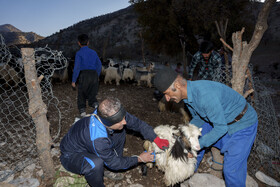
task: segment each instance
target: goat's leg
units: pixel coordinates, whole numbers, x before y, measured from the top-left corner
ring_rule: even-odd
[[[141,163],[141,166],[142,176],[147,176],[147,165],[143,163]]]
[[[151,151],[152,149],[152,143],[150,141],[146,140],[143,145],[143,148],[147,151]],[[146,163],[147,167],[152,168],[153,167],[153,163]]]

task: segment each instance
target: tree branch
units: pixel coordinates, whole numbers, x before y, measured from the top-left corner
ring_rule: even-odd
[[[220,38],[220,40],[226,47],[232,51],[233,51],[233,48],[222,39],[224,38]]]
[[[247,98],[250,94],[254,92],[254,89],[249,89],[251,90],[247,90],[243,96],[245,98]]]

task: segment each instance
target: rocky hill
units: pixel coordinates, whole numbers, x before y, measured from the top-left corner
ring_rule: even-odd
[[[80,22],[58,32],[44,39],[34,43],[34,46],[41,46],[48,45],[51,49],[62,50],[65,55],[69,57],[73,57],[79,48],[77,44],[77,36],[82,33],[88,34],[90,38],[90,48],[96,50],[100,57],[107,58],[114,58],[118,57],[123,58],[135,58],[141,56],[141,43],[139,37],[139,27],[137,21],[137,16],[133,9],[133,5],[126,8],[112,13],[111,13],[89,19]]]
[[[8,24],[3,24],[5,25],[0,25],[0,34],[4,37],[6,45],[12,45],[25,44],[29,44],[35,42],[44,38],[45,37],[40,36],[33,32],[23,32],[17,28],[12,25]]]

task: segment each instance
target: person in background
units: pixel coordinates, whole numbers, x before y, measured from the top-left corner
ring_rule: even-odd
[[[96,187],[100,187],[104,186],[103,177],[104,176],[114,180],[120,180],[124,177],[122,173],[115,173],[119,170],[129,169],[141,162],[154,162],[154,156],[151,151],[149,152],[143,152],[138,156],[123,156],[123,152],[126,136],[126,130],[129,129],[140,133],[143,137],[143,138],[155,143],[159,148],[164,149],[168,148],[169,144],[168,140],[159,138],[154,132],[153,127],[142,121],[126,111],[119,100],[120,99],[109,97],[100,103],[99,107],[94,112],[92,115],[83,118],[75,123],[61,141],[60,146],[61,153],[60,160],[65,169],[76,174],[84,175],[89,185]],[[108,168],[104,171],[104,167]],[[110,170],[116,171],[112,172]]]
[[[181,67],[182,67],[182,65],[179,61],[179,63],[177,63],[175,71],[177,72],[177,73],[182,75],[183,73],[183,71]]]
[[[82,34],[78,36],[78,44],[81,48],[76,54],[75,58],[75,62],[73,74],[72,79],[72,87],[76,89],[76,82],[78,82],[78,96],[77,101],[78,109],[82,118],[86,115],[86,102],[88,99],[88,105],[93,108],[93,112],[98,106],[98,102],[96,97],[98,93],[99,82],[99,78],[101,71],[102,65],[100,60],[96,52],[88,47],[89,43],[89,38],[87,34]]]
[[[225,53],[226,53],[223,47],[221,47],[219,51],[218,49],[218,51],[220,55],[222,60],[222,64],[225,65],[226,63],[225,57]],[[229,53],[227,53],[228,59],[228,65],[231,66],[232,60],[231,54]]]
[[[222,61],[221,57],[218,52],[215,51],[212,42],[208,41],[203,41],[200,45],[199,51],[195,53],[192,59],[189,70],[189,78],[192,80],[202,79],[205,80],[212,80],[216,68],[217,68],[221,65]]]
[[[221,83],[207,80],[188,81],[174,71],[168,68],[165,68],[158,72],[154,78],[154,84],[156,88],[164,94],[167,101],[174,101],[179,103],[182,99],[192,115],[191,123],[202,129],[202,135],[199,139],[200,148],[198,147],[197,167],[198,167],[203,157],[205,150],[205,148],[213,146],[219,149],[224,156],[223,170],[226,186],[235,187],[246,187],[247,165],[247,161],[257,133],[258,119],[257,114],[253,107],[248,103],[244,97],[231,88]]]

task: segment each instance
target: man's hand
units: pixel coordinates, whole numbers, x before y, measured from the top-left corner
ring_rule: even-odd
[[[71,82],[73,83],[71,85],[73,90],[76,90],[76,86],[75,82]]]
[[[193,158],[194,157],[193,154],[188,152],[188,158]]]
[[[157,137],[154,139],[154,143],[161,149],[164,150],[169,148],[169,144],[168,140],[164,139],[159,139],[161,138]]]
[[[138,162],[146,162],[144,163],[149,162],[153,162],[154,160],[154,156],[153,151],[148,151],[150,152],[145,152],[141,153],[138,157]]]

